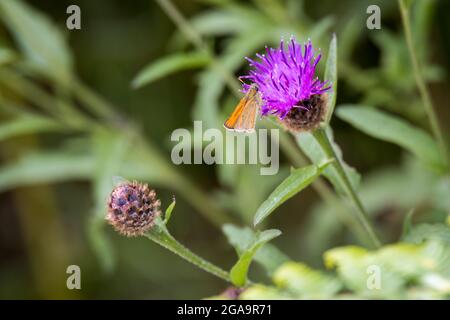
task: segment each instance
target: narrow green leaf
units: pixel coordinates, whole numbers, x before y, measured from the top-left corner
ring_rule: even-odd
[[[244,19],[243,15],[226,9],[220,9],[216,10],[211,10],[205,11],[195,16],[191,21],[193,28],[204,36],[219,36],[237,33],[249,28],[249,27],[256,22],[249,19]]]
[[[334,16],[330,15],[328,15],[319,20],[311,26],[308,35],[311,39],[321,39],[325,37],[325,34],[329,34],[329,29],[335,24],[336,20]],[[333,35],[333,39],[335,37],[334,33]]]
[[[105,221],[103,217],[97,214],[91,216],[88,222],[88,226],[87,228],[89,241],[92,248],[100,263],[102,270],[108,273],[112,272],[114,268],[116,257],[112,246],[111,241],[107,236],[105,232]]]
[[[281,234],[281,231],[274,229],[270,229],[257,234],[256,239],[241,253],[237,262],[230,271],[230,279],[234,285],[241,287],[245,285],[247,281],[247,276],[250,265],[254,256],[259,249],[266,243]]]
[[[43,183],[52,183],[64,181],[69,181],[75,179],[89,179],[94,169],[94,162],[92,157],[88,155],[80,155],[72,154],[63,151],[59,152],[43,152],[30,154],[16,162],[8,164],[0,168],[0,191],[12,189],[21,186],[28,186]]]
[[[413,2],[413,0],[400,0],[400,1],[404,6],[406,10],[409,10]]]
[[[406,215],[404,220],[402,230],[402,234],[401,239],[404,239],[410,232],[413,226],[412,221],[413,216],[415,212],[415,210],[413,207]]]
[[[342,283],[338,278],[310,268],[306,264],[289,261],[281,266],[275,273],[273,277],[273,282],[280,288],[285,289],[294,294],[295,294],[296,298],[311,299],[328,299],[334,296],[342,287]]]
[[[156,80],[178,71],[196,68],[204,66],[210,62],[210,58],[204,53],[178,53],[168,56],[166,56],[158,60],[152,62],[141,70],[137,75],[132,82],[132,88],[139,88]]]
[[[167,225],[171,217],[172,213],[173,210],[176,204],[176,200],[174,195],[172,203],[169,205],[165,212],[164,220],[164,224]]]
[[[302,168],[292,170],[291,174],[279,185],[259,207],[255,214],[254,221],[254,225],[258,224],[274,211],[276,208],[289,199],[305,188],[317,178],[328,163],[320,166],[312,165]]]
[[[103,216],[105,213],[105,205],[107,198],[114,186],[113,183],[113,177],[119,175],[121,166],[125,162],[125,158],[129,145],[126,137],[122,134],[104,130],[99,130],[93,134],[93,147],[96,159],[96,164],[95,173],[92,177],[94,188],[96,204],[96,213]]]
[[[407,122],[397,117],[375,109],[357,105],[342,105],[337,112],[337,115],[343,120],[349,123],[363,132],[373,137],[396,144],[411,152],[424,162],[434,168],[439,169],[445,168],[445,164],[439,153],[439,149],[437,144],[428,133],[407,123]]]
[[[0,124],[0,141],[2,141],[18,136],[35,133],[62,130],[65,128],[55,121],[49,118],[33,115],[26,115],[22,115],[18,117]]]
[[[424,223],[414,226],[410,231],[403,239],[406,242],[417,244],[419,244],[427,240],[432,239],[442,241],[450,245],[450,227],[444,224],[439,223],[431,224]]]
[[[114,250],[104,230],[107,198],[114,186],[114,181],[117,177],[121,164],[124,160],[128,145],[126,136],[124,134],[113,132],[106,130],[98,130],[93,135],[93,147],[95,154],[95,168],[91,178],[94,188],[95,204],[94,217],[91,218],[89,229],[89,239],[102,268],[106,272],[111,272],[115,266],[115,259]]]
[[[53,78],[68,84],[71,78],[73,63],[71,54],[66,42],[62,34],[52,23],[47,17],[24,2],[19,0],[2,0],[0,3],[0,15],[18,42],[29,63],[40,72]]]
[[[326,109],[325,123],[328,124],[332,116],[336,102],[337,90],[337,83],[338,79],[337,72],[337,38],[335,34],[333,34],[332,39],[329,46],[328,55],[325,70],[324,80],[331,83],[332,89],[328,94],[328,98],[327,102]]]
[[[275,246],[267,242],[261,249],[257,251],[254,257],[254,261],[261,265],[270,277],[278,267],[289,260],[289,258]],[[231,224],[225,224],[222,229],[227,238],[229,243],[234,247],[239,255],[254,242],[256,241],[257,236],[256,232],[248,227],[244,227],[240,228]]]
[[[16,53],[11,50],[7,48],[0,48],[0,66],[7,64],[11,62],[16,58]]]

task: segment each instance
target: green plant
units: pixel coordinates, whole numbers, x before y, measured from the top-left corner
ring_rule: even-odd
[[[114,176],[146,182],[159,189],[167,189],[188,203],[216,230],[220,230],[237,253],[237,259],[226,268],[219,267],[194,253],[173,236],[179,229],[169,231],[169,222],[184,214],[178,205],[174,215],[175,201],[141,234],[196,266],[239,289],[239,299],[448,299],[450,294],[449,164],[446,137],[440,125],[427,88],[428,81],[441,79],[441,68],[430,63],[428,48],[418,48],[417,43],[425,42],[435,1],[399,1],[399,12],[392,10],[401,19],[405,35],[388,30],[381,34],[369,35],[354,26],[361,21],[353,18],[343,25],[329,15],[316,22],[307,16],[300,1],[254,1],[250,4],[233,1],[206,1],[208,9],[187,19],[171,0],[157,0],[159,7],[175,24],[178,30],[168,44],[172,52],[144,66],[129,83],[131,95],[176,72],[194,70],[199,73],[191,118],[202,121],[208,129],[221,127],[225,115],[240,96],[240,85],[235,76],[243,66],[243,57],[279,41],[280,36],[295,35],[300,41],[309,38],[326,50],[326,64],[317,66],[325,82],[332,84],[322,121],[310,131],[287,132],[275,117],[268,117],[259,122],[260,127],[280,129],[280,147],[286,160],[277,176],[261,177],[256,166],[217,164],[207,173],[216,176],[211,193],[188,172],[172,164],[165,150],[141,128],[82,81],[75,70],[75,60],[61,31],[44,15],[22,1],[5,0],[0,3],[0,20],[14,41],[0,37],[0,104],[1,108],[0,141],[10,150],[0,170],[0,191],[78,180],[89,181],[93,202],[86,223],[87,237],[104,272],[111,273],[117,269],[118,249],[105,228],[106,199],[114,187]],[[301,228],[282,233],[279,229],[267,229],[276,211],[278,218],[299,193],[302,198],[310,185],[319,196]],[[362,36],[368,36],[380,50],[381,66],[366,70],[352,61],[351,53]],[[345,122],[355,136],[354,154],[368,154],[376,164],[365,177],[347,163],[349,146],[340,135]],[[366,141],[373,144],[385,142],[382,146],[394,148],[393,162],[378,168],[379,155],[372,153]],[[380,288],[373,289],[368,283],[373,265],[380,269]],[[349,95],[341,97],[341,87],[359,96],[355,103],[342,103]],[[296,247],[288,248],[280,242],[284,236],[301,239]],[[295,225],[307,209],[294,207],[291,215]],[[38,140],[45,133],[59,137],[57,145]],[[381,220],[387,215],[394,220],[391,224],[402,227],[402,235]],[[327,271],[307,266],[316,264],[322,255]],[[24,148],[17,142],[30,136],[38,137]],[[292,258],[283,251],[302,252],[301,257]],[[411,57],[413,72],[408,74],[409,62],[405,57]],[[253,261],[258,264],[260,273],[250,268]],[[420,95],[420,101],[414,94],[416,85]],[[336,141],[344,141],[342,150]],[[188,222],[184,230],[193,228]]]

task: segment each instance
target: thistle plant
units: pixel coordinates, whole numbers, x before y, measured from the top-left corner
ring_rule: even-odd
[[[342,165],[339,160],[325,131],[327,125],[324,121],[328,105],[327,91],[332,90],[332,83],[320,81],[316,74],[316,68],[321,58],[321,54],[315,55],[315,51],[310,40],[303,46],[299,45],[294,38],[290,38],[287,50],[282,39],[279,48],[275,49],[266,47],[265,55],[256,54],[260,61],[256,61],[247,58],[254,70],[250,71],[249,75],[241,77],[257,84],[263,101],[261,112],[263,116],[270,114],[278,116],[285,127],[295,135],[302,131],[311,133],[322,149],[327,158],[334,160],[332,165],[345,189],[347,196],[353,201],[358,213],[358,219],[367,233],[374,247],[380,247],[380,242],[369,221],[368,216]],[[248,91],[249,85],[244,83],[243,89]],[[332,45],[336,46],[336,39],[333,39]],[[331,63],[335,62],[335,58],[330,58]]]
[[[207,127],[220,128],[229,107],[251,88],[256,88],[261,101],[257,129],[279,129],[283,162],[277,176],[261,177],[253,165],[216,165],[207,168],[175,166],[170,160],[165,139],[170,132],[159,116],[168,101],[143,95],[142,110],[152,111],[134,120],[84,82],[76,71],[75,58],[62,32],[45,16],[22,0],[0,0],[0,23],[6,37],[0,41],[0,140],[5,143],[5,163],[0,169],[0,191],[11,191],[25,238],[34,274],[45,268],[60,271],[74,256],[63,229],[69,220],[84,219],[83,227],[92,252],[85,253],[90,266],[93,259],[101,267],[95,272],[118,273],[117,258],[140,285],[145,278],[171,292],[184,280],[185,265],[165,262],[147,239],[206,272],[201,282],[211,286],[212,299],[450,299],[450,201],[450,182],[445,120],[439,125],[439,99],[433,105],[427,82],[438,78],[440,68],[429,61],[427,20],[435,5],[434,1],[401,1],[391,16],[398,16],[400,30],[385,29],[372,35],[358,25],[359,8],[350,8],[341,25],[328,16],[314,22],[298,1],[208,1],[208,9],[187,19],[171,0],[157,0],[158,8],[177,26],[177,34],[168,41],[171,52],[145,66],[134,79],[126,78],[122,86],[113,88],[128,98],[153,82],[180,70],[193,69],[198,73],[192,113],[179,111],[192,100],[176,99],[176,113],[183,120],[202,120]],[[380,49],[380,62],[375,70],[365,70],[354,58],[359,39],[365,37]],[[83,180],[83,187],[64,184],[58,192],[44,192],[50,184]],[[171,98],[185,97],[183,91],[169,82]],[[180,201],[170,203],[164,200],[174,193]],[[111,183],[117,174],[131,180]],[[236,251],[227,256],[224,240]],[[54,291],[41,290],[45,299]],[[311,186],[318,196],[304,192]],[[108,277],[108,281],[122,281],[122,277]],[[308,266],[324,262],[321,269]],[[61,193],[69,196],[54,201]],[[203,146],[193,140],[195,149]]]

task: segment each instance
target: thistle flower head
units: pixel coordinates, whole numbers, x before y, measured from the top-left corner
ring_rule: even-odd
[[[155,218],[161,214],[160,209],[160,200],[157,199],[155,191],[150,189],[147,184],[143,184],[136,182],[126,182],[120,184],[112,190],[108,202],[108,211],[105,219],[120,233],[127,236],[137,236],[142,235],[153,226]]]
[[[296,42],[295,38],[291,38],[286,49],[282,39],[279,48],[266,48],[266,54],[256,54],[259,62],[246,57],[253,69],[248,75],[240,78],[249,80],[257,85],[263,101],[261,108],[262,115],[275,114],[282,120],[293,108],[308,109],[303,102],[308,101],[315,95],[320,95],[330,90],[331,86],[327,83],[320,81],[315,75],[316,67],[321,58],[321,54],[315,55],[315,51],[310,40],[302,46]],[[248,91],[249,85],[244,83],[243,91]]]

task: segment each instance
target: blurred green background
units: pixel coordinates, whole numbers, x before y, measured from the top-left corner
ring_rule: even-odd
[[[117,0],[75,1],[35,0],[21,1],[18,9],[6,0],[0,0],[0,153],[2,161],[0,178],[0,298],[187,298],[202,298],[222,292],[228,285],[145,239],[121,237],[102,223],[105,201],[114,175],[146,181],[157,190],[164,209],[170,204],[173,194],[178,198],[171,222],[171,232],[184,244],[197,253],[226,269],[233,265],[237,256],[220,229],[220,214],[240,226],[250,226],[255,209],[287,174],[291,163],[282,151],[282,169],[277,176],[259,177],[258,168],[247,166],[236,168],[201,165],[173,166],[170,161],[170,133],[178,127],[191,128],[193,119],[202,119],[211,125],[222,122],[237,101],[238,92],[227,87],[227,80],[203,59],[137,88],[131,86],[132,81],[144,66],[174,54],[197,51],[156,2],[149,0],[121,1]],[[428,125],[417,93],[396,1],[304,1],[288,0],[232,1],[222,0],[180,1],[173,2],[202,37],[205,45],[232,76],[242,75],[247,69],[244,56],[252,56],[266,45],[276,45],[282,36],[296,35],[299,40],[309,38],[326,54],[332,32],[337,33],[339,53],[339,78],[338,103],[362,103],[384,109],[428,130]],[[398,240],[406,212],[415,206],[415,220],[422,222],[442,221],[449,213],[448,187],[432,174],[420,169],[415,161],[398,147],[369,137],[334,117],[332,123],[336,140],[341,147],[346,161],[362,174],[360,192],[385,242]],[[323,269],[321,255],[325,249],[358,242],[310,187],[279,208],[266,225],[283,230],[283,235],[272,242],[293,259]],[[450,117],[448,72],[450,61],[450,1],[415,1],[413,15],[413,32],[419,55],[441,123],[447,134]],[[75,3],[81,7],[82,30],[69,31],[66,27],[66,7]],[[66,266],[79,265],[82,271],[82,290],[66,290]],[[366,9],[372,3],[381,7],[382,30],[366,29]],[[52,20],[52,29],[40,28],[42,21]],[[251,271],[257,276],[265,276],[256,265]],[[19,129],[4,128],[9,123],[17,123]],[[318,73],[323,74],[323,60]]]

